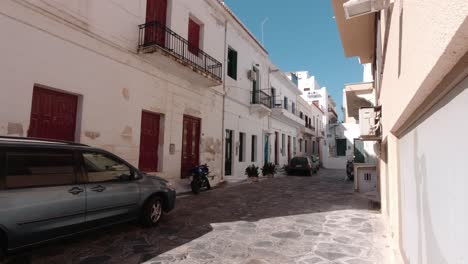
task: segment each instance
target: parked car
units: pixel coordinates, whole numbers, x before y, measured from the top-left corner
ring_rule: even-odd
[[[312,158],[307,156],[302,156],[304,157],[293,157],[290,161],[287,167],[287,171],[288,175],[293,175],[291,174],[300,175],[306,175],[310,176],[314,173],[316,172],[313,166]]]
[[[314,172],[315,173],[319,171],[320,167],[320,160],[318,156],[314,155],[311,156],[312,164],[313,165],[311,165]]]
[[[0,247],[3,253],[105,226],[138,219],[146,226],[155,226],[163,214],[174,209],[176,193],[173,187],[165,179],[148,176],[117,156],[104,150],[75,143],[39,139],[0,137]]]

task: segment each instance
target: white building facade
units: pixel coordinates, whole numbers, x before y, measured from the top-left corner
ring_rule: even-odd
[[[3,94],[10,95],[0,97],[0,135],[38,137],[74,141],[106,149],[120,156],[144,171],[164,177],[178,184],[179,189],[188,186],[187,170],[198,163],[208,163],[217,183],[222,179],[222,150],[223,131],[220,125],[223,121],[223,67],[225,55],[224,41],[219,41],[225,34],[225,22],[228,13],[218,1],[167,0],[109,1],[97,1],[92,4],[81,1],[17,1],[5,0],[0,3],[0,27],[7,40],[2,43],[0,68]]]

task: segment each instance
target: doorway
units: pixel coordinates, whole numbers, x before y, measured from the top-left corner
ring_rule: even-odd
[[[181,171],[181,177],[186,178],[190,176],[190,170],[194,167],[199,165],[200,143],[201,119],[192,116],[184,115],[183,120],[182,150]]]
[[[144,111],[142,112],[141,127],[140,148],[139,165],[139,169],[144,172],[154,172],[158,171],[159,154],[159,146],[160,124],[160,116],[161,115]]]
[[[167,0],[147,0],[146,19],[146,23],[151,23],[145,29],[145,45],[157,44],[162,47],[165,47],[166,31],[167,7]]]
[[[275,132],[275,151],[274,155],[275,159],[275,165],[279,165],[278,156],[279,155],[278,151],[279,145],[279,132]]]
[[[227,176],[231,176],[232,174],[232,155],[233,135],[233,131],[231,130],[226,130],[225,141],[225,175]]]

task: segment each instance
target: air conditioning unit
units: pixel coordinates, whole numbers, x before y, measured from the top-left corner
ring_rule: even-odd
[[[374,107],[365,107],[367,108],[363,108],[359,109],[359,122],[361,137],[364,137],[377,136],[376,128],[378,124],[377,123],[377,118],[376,120],[377,115],[376,111]]]
[[[350,0],[343,4],[346,19],[348,19],[372,13],[377,12],[389,6],[388,0]]]
[[[247,72],[247,76],[249,80],[253,81],[257,81],[257,74],[254,70],[250,70]]]

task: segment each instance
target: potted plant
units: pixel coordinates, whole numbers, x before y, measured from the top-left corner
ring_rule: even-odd
[[[261,170],[262,170],[262,175],[266,177],[271,178],[273,177],[277,170],[276,165],[272,163],[269,162],[264,164]]]
[[[255,164],[252,164],[246,168],[245,173],[251,181],[256,182],[258,181],[259,173],[259,167],[255,166]]]

